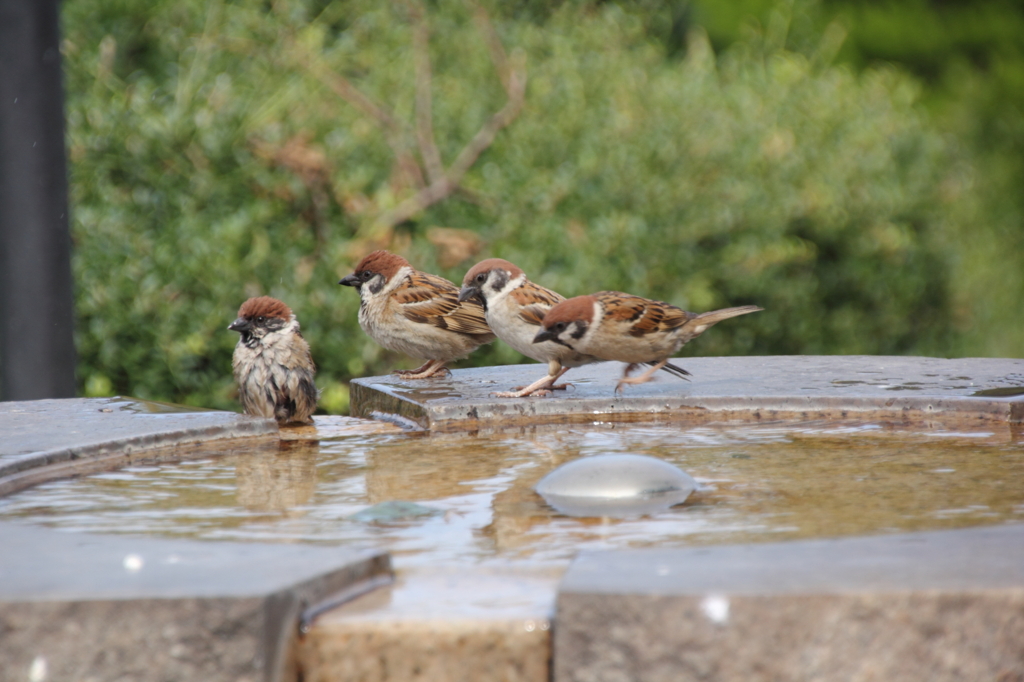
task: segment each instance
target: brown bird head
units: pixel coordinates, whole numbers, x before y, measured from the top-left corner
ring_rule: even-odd
[[[229,325],[228,329],[241,333],[244,340],[253,337],[260,338],[269,332],[281,329],[289,323],[293,317],[291,309],[285,304],[279,300],[268,296],[262,296],[248,299],[239,309],[237,319]]]
[[[408,261],[402,257],[384,250],[377,250],[364,257],[357,265],[354,272],[340,280],[338,284],[355,287],[361,294],[363,285],[367,285],[370,292],[376,294],[404,267],[411,267]]]
[[[511,281],[523,275],[523,271],[511,262],[496,257],[479,262],[469,270],[464,278],[459,295],[459,302],[471,299],[475,299],[486,308],[488,294],[501,292]]]
[[[542,322],[542,328],[534,338],[533,343],[539,343],[545,341],[552,341],[571,348],[575,348],[575,343],[585,335],[593,320],[594,310],[596,299],[591,294],[572,298],[564,301],[551,308],[546,314]]]

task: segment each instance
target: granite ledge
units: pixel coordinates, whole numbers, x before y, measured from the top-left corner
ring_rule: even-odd
[[[675,359],[694,375],[689,383],[667,374],[641,386],[628,386],[620,396],[613,391],[623,367],[620,363],[600,363],[571,370],[566,376],[573,388],[547,397],[497,398],[490,394],[532,381],[546,370],[539,364],[454,370],[449,377],[417,381],[388,376],[357,379],[351,383],[353,416],[367,417],[394,415],[397,421],[412,422],[427,430],[448,431],[602,421],[686,421],[694,423],[734,420],[755,422],[822,419],[841,421],[939,422],[951,425],[1020,424],[1024,419],[1024,360],[989,358],[952,359],[893,356],[757,356]]]
[[[554,651],[554,682],[587,682],[626,679],[654,681],[715,679],[719,682],[802,679],[840,682],[853,679],[915,679],[937,681],[1024,680],[1024,524],[874,537],[665,550],[658,549],[586,553],[578,556],[564,577],[558,593]]]
[[[158,682],[177,680],[296,682],[299,678],[297,651],[302,610],[316,609],[319,602],[333,603],[339,593],[353,597],[391,580],[390,556],[382,550],[285,544],[225,543],[69,533],[12,523],[0,523],[0,658],[4,671],[25,680],[34,666],[48,670],[47,679],[130,679]]]
[[[209,443],[246,442],[255,446],[262,440],[276,443],[278,428],[274,420],[227,412],[186,407],[129,398],[101,398],[0,402],[0,497],[47,480],[128,464],[141,453],[166,448]]]

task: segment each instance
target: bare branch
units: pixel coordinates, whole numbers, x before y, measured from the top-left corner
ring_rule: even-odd
[[[499,131],[510,124],[518,115],[522,108],[525,93],[526,75],[523,56],[521,52],[516,55],[518,64],[511,69],[508,88],[509,98],[505,106],[488,120],[461,152],[442,178],[434,182],[380,217],[376,224],[383,229],[390,229],[450,195],[459,185],[464,175],[486,148],[490,146]]]
[[[387,110],[357,88],[346,78],[331,69],[320,59],[300,47],[294,40],[291,47],[302,52],[301,58],[295,60],[338,96],[366,115],[383,129],[386,140],[394,155],[397,172],[414,187],[421,190],[427,185],[421,169],[406,141],[409,136],[407,126],[396,118]]]
[[[376,222],[375,228],[386,231],[413,217],[420,212],[450,195],[454,188],[444,176],[439,181],[430,185],[403,201],[393,209],[382,214]]]
[[[432,77],[429,50],[429,29],[423,7],[415,0],[409,0],[408,4],[413,18],[413,39],[415,70],[416,100],[416,135],[421,155],[423,159],[429,181],[436,184],[444,175],[444,168],[435,140],[432,124]]]
[[[392,134],[399,135],[403,133],[403,125],[381,106],[359,90],[346,78],[331,70],[319,61],[315,61],[306,65],[314,75],[337,95],[358,109],[372,118],[382,127]]]
[[[416,114],[415,137],[426,172],[426,179],[408,143],[412,135],[407,125],[397,119],[386,109],[355,87],[349,80],[332,70],[320,58],[294,41],[291,46],[293,54],[297,52],[296,63],[310,72],[337,95],[373,120],[382,129],[395,157],[395,170],[398,176],[408,178],[417,191],[361,230],[365,236],[376,242],[388,241],[392,228],[456,192],[465,174],[492,143],[499,132],[513,122],[523,107],[527,77],[524,52],[517,51],[509,58],[485,10],[473,0],[467,0],[473,5],[475,21],[490,52],[490,56],[507,95],[507,101],[500,110],[488,119],[446,170],[443,165],[434,137],[432,106],[432,76],[429,52],[429,29],[425,12],[420,0],[406,0],[412,16],[416,87]],[[397,194],[402,187],[393,187]]]
[[[513,68],[509,75],[508,92],[509,98],[505,106],[488,121],[461,152],[449,168],[447,174],[449,181],[457,185],[465,173],[475,162],[479,156],[493,141],[498,132],[513,122],[520,112],[524,101],[526,82],[525,64],[518,68]]]
[[[488,47],[492,62],[498,72],[499,77],[506,92],[511,95],[510,86],[510,78],[511,74],[508,67],[507,55],[494,27],[485,9],[476,0],[467,0],[474,10],[474,19],[480,32]]]

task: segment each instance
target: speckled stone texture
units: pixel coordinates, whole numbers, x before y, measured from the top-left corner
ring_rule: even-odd
[[[1013,682],[1024,680],[1024,591],[1006,594],[967,593],[774,596],[743,596],[730,599],[729,622],[718,626],[703,613],[701,597],[607,597],[599,603],[573,603],[560,610],[559,621],[567,631],[556,640],[556,682],[611,682],[615,681],[676,682],[711,680],[718,682],[766,682],[778,680],[859,681],[926,680],[930,682],[998,681]],[[588,632],[583,625],[597,625]]]
[[[299,650],[304,673],[303,682],[337,682],[341,681],[378,682],[545,682],[549,681],[550,641],[549,632],[535,626],[527,629],[522,621],[477,619],[457,620],[444,618],[432,620],[428,617],[415,620],[340,622],[319,625],[304,638]]]
[[[261,599],[112,600],[32,603],[5,603],[0,606],[0,664],[5,680],[31,681],[30,670],[46,669],[45,680],[125,680],[158,680],[162,681],[223,680],[261,682],[266,678],[262,653],[256,645],[262,638],[265,624]],[[294,679],[294,673],[281,679]]]
[[[440,566],[398,573],[395,584],[365,595],[324,614],[314,622],[300,644],[298,657],[306,682],[327,682],[355,680],[366,682],[547,682],[550,678],[551,644],[551,618],[555,588],[561,569],[529,570],[452,568]]]
[[[554,664],[555,682],[684,681],[755,682],[781,680],[851,681],[898,680],[1019,682],[1024,679],[1024,525],[838,540],[685,549],[596,553],[580,556],[566,574],[558,599]]]

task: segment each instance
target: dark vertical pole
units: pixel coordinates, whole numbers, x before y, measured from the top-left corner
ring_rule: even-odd
[[[0,0],[0,399],[13,401],[75,396],[75,350],[73,342],[73,309],[61,63],[59,44],[58,0]]]

